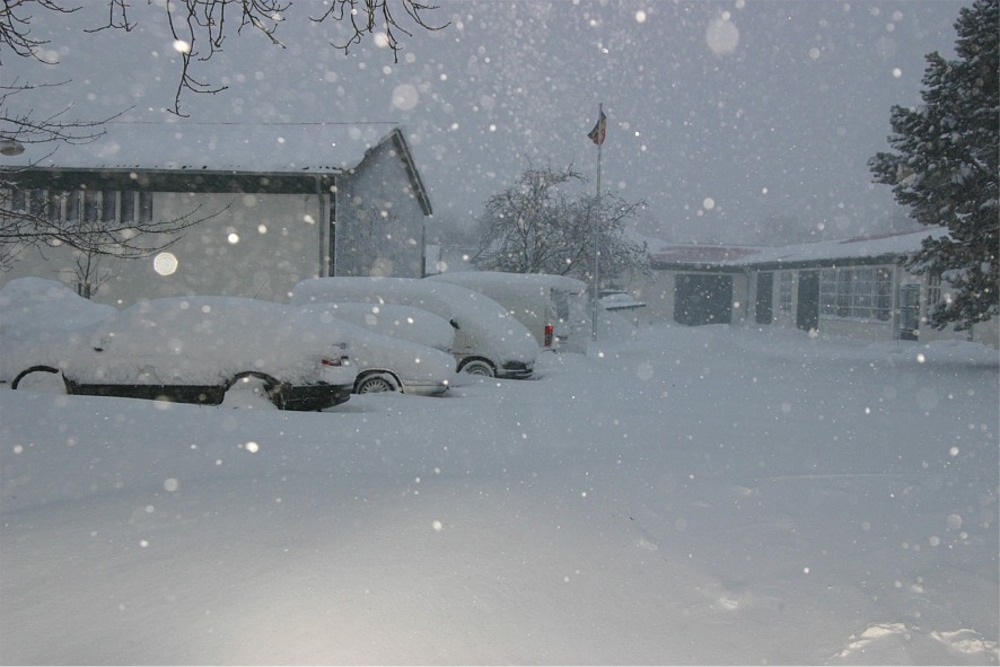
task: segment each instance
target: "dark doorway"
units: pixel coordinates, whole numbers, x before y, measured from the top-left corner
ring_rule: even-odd
[[[898,293],[899,309],[899,339],[904,340],[919,340],[919,305],[920,287],[914,284],[901,286]]]
[[[732,316],[732,277],[724,275],[698,274],[679,274],[676,279],[675,292],[674,319],[678,323],[693,326],[709,324],[730,323]]]
[[[758,274],[757,278],[755,308],[756,323],[767,325],[771,324],[773,320],[772,299],[773,301],[773,274],[771,272]]]
[[[797,321],[797,327],[806,331],[818,330],[820,281],[818,271],[801,271],[799,275],[798,286]]]

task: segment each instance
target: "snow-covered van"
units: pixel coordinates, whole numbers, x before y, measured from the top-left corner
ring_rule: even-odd
[[[547,349],[559,348],[568,351],[582,351],[585,347],[585,328],[588,321],[586,299],[586,283],[569,277],[549,274],[523,274],[483,271],[461,271],[443,273],[428,277],[427,280],[442,281],[468,288],[485,295],[498,302],[531,331],[540,346]]]
[[[430,312],[446,319],[455,330],[452,352],[457,360],[457,371],[465,373],[523,380],[533,374],[539,348],[529,331],[501,305],[480,293],[450,283],[409,278],[343,277],[308,279],[297,284],[293,290],[291,303],[298,306],[320,303],[347,303],[392,304],[410,306]]]

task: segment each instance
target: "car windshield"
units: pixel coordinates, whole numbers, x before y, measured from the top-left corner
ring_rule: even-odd
[[[0,13],[0,586],[0,663],[16,664],[998,664],[1000,660],[1000,138],[1000,0],[253,0],[8,0]]]

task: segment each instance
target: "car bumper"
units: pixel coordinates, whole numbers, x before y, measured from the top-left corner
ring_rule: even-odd
[[[450,387],[447,383],[419,384],[409,384],[404,384],[403,391],[404,394],[421,396],[441,396],[447,393]]]
[[[522,362],[506,362],[501,367],[496,369],[496,374],[498,378],[507,379],[529,379],[533,374],[534,365]]]
[[[280,402],[279,407],[286,410],[303,411],[316,411],[335,406],[347,401],[353,389],[353,384],[347,385],[335,385],[322,384],[318,385],[292,386],[287,385],[283,386],[280,392]]]

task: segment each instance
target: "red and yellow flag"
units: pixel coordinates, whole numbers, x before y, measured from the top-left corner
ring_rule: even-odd
[[[588,134],[588,138],[596,145],[600,146],[605,142],[607,119],[602,109],[599,114],[599,118],[595,126]]]

